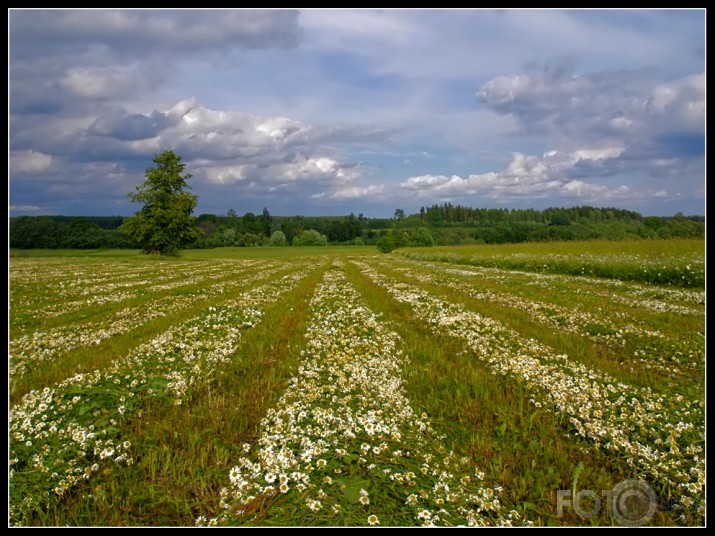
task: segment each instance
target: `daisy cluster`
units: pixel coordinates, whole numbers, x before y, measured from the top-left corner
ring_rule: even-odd
[[[31,512],[44,508],[105,467],[132,464],[131,444],[121,439],[121,425],[133,417],[140,417],[142,408],[151,399],[160,398],[179,406],[191,396],[193,390],[210,382],[231,359],[240,344],[242,332],[260,322],[263,308],[294,288],[311,271],[305,266],[295,266],[300,269],[278,279],[248,290],[237,298],[209,307],[188,321],[174,326],[151,340],[135,348],[128,356],[115,362],[107,368],[73,376],[52,387],[30,392],[10,412],[9,434],[10,444],[10,523],[19,526]]]
[[[551,294],[562,292],[604,297],[637,309],[651,309],[657,312],[673,312],[681,314],[702,314],[704,310],[682,304],[705,305],[705,292],[701,291],[642,284],[630,281],[626,282],[615,279],[598,278],[574,275],[529,272],[518,270],[468,266],[457,268],[448,268],[449,264],[410,260],[403,257],[406,264],[414,266],[421,266],[435,271],[495,281],[508,285],[524,285],[544,288]]]
[[[400,349],[399,335],[387,329],[365,305],[341,271],[328,269],[310,304],[310,323],[306,333],[307,346],[302,353],[302,363],[274,408],[270,409],[261,423],[257,443],[244,445],[246,453],[228,473],[229,485],[220,492],[221,513],[213,519],[197,518],[197,525],[234,524],[260,522],[268,500],[275,506],[271,511],[281,511],[280,505],[289,503],[299,510],[291,515],[305,525],[479,525],[510,524],[519,519],[515,512],[505,512],[498,498],[498,489],[485,486],[484,475],[466,459],[459,459],[445,450],[425,414],[416,414],[406,396],[401,373],[407,359]]]
[[[453,271],[445,275],[435,271],[431,272],[418,271],[402,267],[392,267],[397,271],[424,283],[448,286],[476,299],[488,301],[503,306],[527,311],[535,321],[554,328],[573,333],[595,341],[614,346],[625,346],[627,337],[648,338],[656,337],[663,338],[663,334],[656,330],[651,330],[629,323],[617,322],[613,315],[585,310],[579,307],[568,307],[527,299],[514,293],[500,292],[487,289],[475,289],[473,282],[465,282],[456,277]]]
[[[221,281],[202,288],[198,291],[189,295],[175,295],[163,296],[137,305],[124,308],[109,314],[101,321],[69,324],[11,338],[9,345],[10,361],[10,379],[21,377],[38,362],[48,361],[77,348],[98,345],[104,341],[121,334],[128,333],[146,323],[158,318],[174,315],[181,311],[189,308],[200,300],[216,298],[229,291],[254,284],[280,271],[281,267],[267,263],[260,266],[260,271],[254,274],[244,269],[242,278],[232,278],[227,281]]]
[[[705,439],[704,400],[688,400],[678,394],[664,396],[653,393],[650,388],[640,388],[619,382],[603,372],[589,368],[531,339],[526,339],[497,321],[466,310],[463,306],[442,300],[415,286],[399,282],[382,274],[363,262],[353,261],[373,282],[384,289],[397,301],[408,305],[416,317],[424,321],[436,332],[461,340],[471,356],[481,360],[496,374],[512,377],[525,384],[531,395],[531,402],[535,408],[553,409],[565,415],[573,432],[590,440],[602,448],[616,452],[633,466],[635,471],[646,475],[662,489],[676,498],[683,516],[691,519],[704,519],[705,497],[704,445]]]
[[[153,284],[159,291],[162,285],[170,284],[169,289],[211,280],[223,276],[233,268],[239,267],[243,270],[257,261],[231,261],[221,260],[214,263],[173,261],[169,262],[133,263],[114,261],[96,263],[82,257],[81,262],[71,258],[58,259],[13,259],[9,270],[11,305],[16,317],[21,317],[26,314],[47,319],[78,311],[85,307],[120,302],[148,292]]]
[[[452,269],[429,263],[420,264],[413,261],[406,261],[411,267],[400,266],[393,262],[373,261],[379,266],[385,266],[423,283],[442,285],[459,290],[468,296],[507,307],[528,311],[534,321],[561,330],[566,331],[617,349],[625,349],[631,355],[622,363],[632,369],[648,369],[660,372],[668,379],[687,379],[704,365],[704,347],[702,333],[670,333],[668,337],[658,330],[648,328],[645,322],[625,313],[579,307],[568,307],[526,299],[518,294],[518,288],[525,278],[529,281],[547,278],[552,285],[548,287],[550,295],[558,291],[555,284],[582,279],[576,288],[560,289],[572,296],[588,294],[599,295],[613,301],[621,301],[618,294],[606,291],[596,292],[584,290],[582,285],[586,284],[590,287],[609,287],[618,286],[619,290],[628,289],[640,293],[644,288],[640,285],[627,285],[619,281],[603,281],[570,276],[507,271],[492,268]],[[499,281],[515,291],[501,292],[477,288],[476,277]],[[667,299],[680,298],[689,293],[694,296],[698,293],[669,289],[651,289],[650,292]],[[674,312],[679,305],[659,301],[663,306],[660,311]],[[703,311],[686,308],[690,313],[703,315]]]
[[[559,274],[544,274],[515,271],[515,274],[527,276],[532,280],[529,285],[538,286],[554,291],[555,284],[564,283],[575,283],[581,286],[577,291],[583,294],[605,297],[636,309],[650,309],[657,312],[672,312],[682,314],[702,314],[702,309],[686,306],[681,303],[705,305],[705,292],[701,291],[671,288],[667,288],[662,286],[648,285],[611,279],[593,278],[586,278],[579,276],[570,276]],[[588,289],[583,288],[588,285]]]
[[[89,307],[125,301],[145,293],[163,292],[184,287],[201,285],[218,277],[225,277],[228,267],[225,263],[219,263],[219,269],[215,266],[211,267],[201,264],[177,267],[165,276],[160,273],[155,274],[155,278],[150,280],[154,284],[146,285],[146,280],[140,280],[135,284],[112,290],[111,285],[107,286],[101,282],[94,283],[94,287],[84,287],[80,295],[80,299],[72,301],[66,301],[45,307],[35,313],[37,317],[44,318],[53,318]],[[156,284],[157,280],[164,281]]]

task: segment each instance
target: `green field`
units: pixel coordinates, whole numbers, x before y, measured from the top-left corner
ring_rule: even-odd
[[[9,523],[13,526],[179,526],[208,525],[299,526],[659,525],[702,526],[705,521],[705,395],[704,242],[691,240],[413,248],[379,255],[373,247],[237,248],[185,251],[179,259],[146,258],[131,250],[10,251],[9,386]]]

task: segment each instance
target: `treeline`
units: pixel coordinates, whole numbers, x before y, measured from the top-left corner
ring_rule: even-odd
[[[277,245],[277,241],[270,238],[277,232],[281,232],[287,245],[321,245],[321,243],[367,245],[374,244],[384,230],[392,227],[393,219],[368,219],[361,214],[335,217],[279,216],[271,216],[268,210],[264,208],[263,212],[259,215],[248,212],[241,217],[231,210],[225,215],[201,214],[197,219],[198,225],[203,231],[203,236],[191,247],[198,248],[207,248],[233,246],[238,247],[246,246]],[[319,235],[325,237],[324,241],[320,239],[318,244],[315,237]]]
[[[9,244],[11,248],[30,249],[86,249],[109,248],[127,248],[131,246],[127,239],[118,229],[124,219],[120,216],[102,217],[36,216],[10,217],[9,228]]]
[[[538,223],[552,225],[567,225],[576,223],[633,222],[643,223],[645,219],[640,213],[625,209],[582,206],[563,208],[548,208],[544,210],[528,209],[486,208],[474,208],[448,203],[421,208],[419,214],[411,217],[413,221],[418,217],[420,222],[437,227],[447,226],[474,227],[490,226],[507,223]],[[704,222],[703,216],[691,217]]]
[[[523,242],[603,239],[674,238],[703,238],[705,233],[705,216],[686,216],[680,213],[670,217],[643,216],[637,212],[614,208],[600,208],[585,206],[567,208],[531,209],[477,209],[447,203],[423,208],[416,214],[406,215],[398,208],[393,218],[369,218],[359,215],[313,217],[303,216],[272,216],[266,207],[259,215],[249,212],[240,217],[233,209],[222,215],[202,214],[195,219],[203,234],[190,248],[197,248],[336,244],[379,245],[386,250],[409,245],[441,245],[518,243]],[[20,249],[45,248],[49,249],[68,248],[87,249],[136,247],[118,230],[125,218],[121,216],[83,217],[57,216],[22,216],[9,218],[9,246]]]
[[[203,235],[189,248],[241,247],[262,246],[283,244],[283,240],[271,239],[277,231],[283,233],[285,245],[321,245],[325,243],[336,244],[373,245],[394,223],[393,219],[366,218],[362,214],[334,217],[272,216],[266,208],[259,214],[248,212],[241,216],[231,209],[225,215],[201,214],[195,219]],[[125,218],[121,216],[102,217],[38,216],[10,217],[9,226],[9,244],[11,248],[26,249],[65,249],[130,248],[135,246],[119,229]],[[316,236],[325,237],[316,241]]]

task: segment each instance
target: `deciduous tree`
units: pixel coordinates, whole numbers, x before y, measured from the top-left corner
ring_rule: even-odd
[[[182,247],[196,240],[201,234],[192,216],[198,200],[197,196],[190,194],[187,182],[191,174],[182,175],[186,165],[181,162],[181,157],[170,150],[154,156],[153,161],[157,167],[148,167],[145,174],[146,180],[142,185],[136,187],[137,191],[127,194],[132,201],[143,204],[142,209],[122,224],[121,231],[146,254],[177,255]]]

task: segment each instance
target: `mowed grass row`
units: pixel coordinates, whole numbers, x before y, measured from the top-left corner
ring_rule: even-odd
[[[433,502],[450,498],[438,481],[424,480],[418,460],[425,453],[456,467],[469,466],[480,477],[470,484],[483,491],[479,501],[498,501],[498,508],[478,510],[477,499],[470,506],[480,520],[496,524],[504,521],[542,525],[616,524],[605,508],[589,520],[577,515],[571,507],[557,514],[557,490],[609,490],[624,479],[644,476],[627,457],[600,448],[575,432],[568,418],[548,407],[535,407],[533,391],[527,383],[511,376],[497,375],[465,345],[463,340],[434,330],[411,306],[371,280],[361,265],[337,261],[338,271],[323,278],[330,255],[323,255],[323,261],[305,260],[303,279],[263,305],[259,322],[241,329],[239,343],[208,382],[194,381],[184,398],[149,397],[118,419],[101,413],[97,417],[115,420],[110,439],[122,439],[115,453],[59,500],[27,512],[23,523],[41,525],[188,525],[213,519],[230,524],[287,525],[409,525],[453,523]],[[424,450],[398,449],[396,443],[356,441],[354,454],[325,458],[325,466],[312,459],[313,469],[344,470],[300,491],[292,480],[290,493],[282,494],[278,474],[271,485],[261,472],[265,487],[273,485],[278,493],[259,494],[247,507],[222,508],[220,489],[230,487],[241,458],[252,458],[266,428],[260,421],[275,408],[306,360],[300,350],[313,354],[309,341],[320,339],[338,346],[350,337],[327,317],[316,325],[320,310],[338,310],[350,302],[345,296],[323,302],[327,309],[308,305],[320,287],[335,279],[343,281],[337,288],[353,287],[359,294],[355,302],[377,314],[373,330],[399,335],[395,348],[403,357],[399,376],[415,417],[431,431]],[[422,282],[412,279],[405,267],[415,274],[424,263],[399,262],[383,256],[366,264],[399,281],[416,284],[431,294],[497,318],[526,336],[550,338],[557,351],[577,350],[591,366],[617,375],[622,367],[610,366],[603,347],[576,335],[546,330],[526,314],[467,296],[466,288],[450,288],[449,280]],[[548,293],[549,275],[516,285],[511,272],[503,271],[501,276],[483,281],[462,274],[451,281],[478,286],[483,283],[496,292],[517,291],[521,295],[563,305],[572,303],[571,292],[588,293],[588,287],[556,279],[554,292]],[[666,496],[666,487],[654,487],[660,497],[653,525],[697,525],[703,522],[694,505],[690,512],[669,509],[675,501]],[[108,338],[105,349],[116,343],[118,358],[135,346],[128,335]],[[319,250],[337,257],[355,253],[364,260],[365,251],[345,247],[346,251]],[[657,382],[658,377],[632,374],[633,383]],[[287,269],[301,258],[293,251],[282,259]],[[169,316],[160,320],[167,331],[180,321]],[[583,307],[598,308],[600,298],[590,295]],[[113,461],[122,455],[133,458],[129,467]],[[686,307],[701,307],[686,297],[678,303]],[[632,300],[640,295],[616,290],[616,294]],[[414,481],[414,493],[396,494]],[[649,312],[649,322],[670,317]],[[318,397],[313,402],[317,408],[330,407]],[[630,304],[617,311],[634,313]],[[277,272],[266,280],[277,281],[282,273]],[[270,256],[261,250],[260,265]],[[232,252],[220,251],[205,254],[228,255]],[[430,276],[433,269],[425,266],[423,273]],[[91,360],[92,348],[87,347],[86,358]],[[630,379],[625,371],[619,382]],[[671,387],[659,385],[665,394]],[[398,506],[396,495],[405,498]],[[11,508],[19,503],[11,497]]]
[[[135,301],[122,307],[118,304],[85,310],[83,315],[96,319],[84,322],[71,322],[22,335],[11,336],[9,347],[10,353],[10,386],[11,402],[15,403],[30,390],[44,387],[57,382],[71,374],[90,371],[102,367],[125,354],[132,345],[138,345],[154,335],[168,329],[172,324],[190,318],[197,312],[220,300],[225,299],[260,281],[277,277],[292,268],[266,262],[256,266],[233,265],[226,268],[224,276],[209,284],[188,286],[179,290],[143,294],[141,302]]]
[[[645,476],[661,496],[674,498],[682,522],[702,522],[704,512],[704,399],[684,396],[678,392],[658,393],[649,388],[626,384],[597,368],[588,367],[549,347],[512,329],[506,324],[468,310],[462,304],[446,301],[411,284],[402,282],[377,272],[366,263],[357,263],[363,272],[377,285],[387,290],[393,298],[409,306],[414,315],[429,324],[433,332],[455,338],[462,344],[464,359],[479,359],[494,376],[507,376],[522,384],[528,394],[531,409],[562,413],[567,423],[559,431],[586,438],[617,459],[623,457],[634,475]]]
[[[73,493],[51,507],[34,512],[25,523],[46,526],[193,526],[198,516],[211,517],[219,514],[217,500],[219,490],[225,485],[230,468],[243,453],[241,446],[257,439],[259,422],[277,399],[297,367],[303,345],[308,303],[325,269],[318,266],[278,301],[266,306],[262,319],[255,327],[243,333],[240,346],[212,381],[194,389],[190,400],[178,406],[159,399],[149,400],[132,420],[122,425],[122,436],[132,443],[135,463],[127,467],[111,465],[94,475]]]
[[[12,283],[10,301],[13,312],[10,324],[13,336],[33,330],[91,318],[111,307],[144,300],[144,296],[165,293],[191,293],[192,289],[202,288],[208,283],[227,279],[234,270],[240,270],[255,265],[256,261],[191,262],[171,260],[151,263],[143,263],[144,267],[139,274],[132,266],[142,264],[138,259],[131,262],[111,262],[104,266],[95,261],[78,263],[70,258],[54,263],[63,269],[63,277],[59,279],[47,277],[41,266],[44,261],[22,259],[11,263],[10,278]],[[34,274],[35,284],[18,284],[16,289],[15,278],[28,271]]]
[[[502,509],[498,489],[483,485],[484,473],[465,458],[448,451],[431,427],[428,415],[416,413],[405,395],[402,373],[409,358],[401,351],[401,338],[371,312],[341,269],[327,271],[311,301],[302,363],[280,399],[261,422],[261,433],[257,443],[245,445],[246,453],[228,473],[228,486],[221,491],[221,513],[213,519],[199,518],[199,524],[249,524],[286,526],[443,525],[503,525],[520,521],[516,512]]]
[[[132,443],[121,435],[121,427],[139,413],[147,402],[155,398],[180,406],[191,398],[193,391],[211,382],[231,360],[240,343],[243,332],[255,326],[261,319],[264,306],[277,301],[309,273],[310,264],[295,263],[290,274],[270,282],[255,286],[228,300],[221,300],[189,319],[178,323],[141,345],[131,347],[126,356],[91,372],[75,375],[45,389],[31,391],[12,407],[10,419],[10,468],[11,522],[20,525],[37,512],[56,502],[92,476],[108,467],[133,464]]]
[[[500,499],[505,508],[514,509],[522,518],[538,526],[615,525],[615,521],[605,510],[588,519],[579,516],[573,509],[565,508],[562,516],[557,516],[557,490],[611,490],[617,483],[633,476],[631,468],[617,457],[609,456],[584,439],[567,432],[568,424],[565,415],[543,408],[534,408],[530,401],[531,396],[523,383],[507,376],[495,375],[482,361],[470,357],[462,342],[454,338],[434,332],[430,324],[415,316],[410,306],[393,299],[385,288],[377,285],[356,266],[352,265],[346,269],[369,306],[383,315],[385,322],[398,332],[404,341],[404,351],[411,359],[404,372],[407,393],[418,411],[428,414],[435,430],[445,437],[444,446],[485,471],[485,484],[501,487]],[[660,525],[678,524],[677,520],[666,512],[659,511],[652,523]]]
[[[550,275],[547,280],[555,287],[561,282],[569,290],[545,292],[545,286],[531,284],[535,278],[540,284],[543,274],[513,273],[501,270],[489,270],[484,273],[448,268],[399,259],[380,259],[378,265],[400,281],[414,283],[425,289],[442,295],[510,325],[523,336],[533,338],[558,349],[589,366],[594,366],[611,374],[618,379],[668,393],[674,391],[696,398],[703,398],[704,382],[692,382],[692,377],[704,377],[705,370],[704,347],[705,322],[703,309],[688,308],[687,312],[666,306],[674,304],[664,296],[659,302],[659,307],[636,307],[613,298],[619,294],[607,295],[591,292],[592,278]]]

